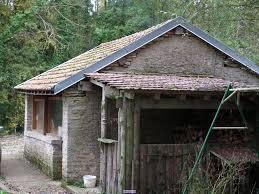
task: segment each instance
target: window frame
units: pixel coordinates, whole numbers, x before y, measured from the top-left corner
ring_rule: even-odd
[[[56,134],[50,127],[51,113],[49,112],[51,104],[50,102],[53,101],[58,101],[58,100],[62,101],[62,97],[60,96],[33,96],[32,109],[32,130],[40,130],[36,128],[38,127],[37,126],[36,113],[37,115],[36,106],[36,102],[43,101],[44,103],[43,113],[44,117],[43,126],[43,134],[46,135],[47,133]],[[63,113],[64,112],[60,113],[63,114]]]

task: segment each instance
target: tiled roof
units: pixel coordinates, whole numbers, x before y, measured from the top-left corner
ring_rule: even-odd
[[[55,85],[60,82],[75,74],[81,70],[93,64],[109,55],[122,48],[128,45],[138,39],[153,31],[166,23],[170,21],[168,21],[152,27],[146,30],[139,32],[133,34],[110,42],[103,43],[96,47],[72,59],[37,76],[15,87],[15,89],[19,90],[30,91],[47,91],[52,90]]]
[[[148,90],[153,91],[157,90],[162,91],[224,91],[226,87],[230,84],[230,82],[219,78],[201,77],[184,77],[172,75],[165,75],[143,74],[136,74],[114,73],[90,73],[85,76],[89,78],[93,81],[93,80],[111,87],[123,90]],[[235,87],[239,83],[234,83]]]
[[[180,26],[191,32],[199,38],[238,62],[257,75],[259,74],[259,67],[253,62],[246,58],[241,56],[236,52],[222,43],[196,27],[190,24],[183,18],[179,17],[173,20],[170,20],[148,29],[110,42],[104,43],[66,62],[27,81],[16,86],[15,89],[26,92],[40,91],[44,91],[47,93],[56,94],[84,79],[84,74],[97,72],[110,64],[131,53],[173,29]]]

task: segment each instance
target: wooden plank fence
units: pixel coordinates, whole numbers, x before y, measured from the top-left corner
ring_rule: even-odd
[[[140,147],[140,194],[171,194],[180,193],[183,182],[187,176],[189,167],[192,166],[193,159],[195,156],[194,148],[192,144],[141,144]]]
[[[117,156],[117,141],[116,143],[106,144],[105,143],[106,159],[107,163],[106,164],[106,180],[105,193],[110,194],[116,194],[118,193],[117,184],[118,186],[118,181]]]

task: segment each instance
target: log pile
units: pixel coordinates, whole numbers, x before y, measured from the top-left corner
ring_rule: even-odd
[[[250,138],[254,131],[255,130],[250,128],[249,130],[245,129],[237,129],[239,130],[233,129],[229,129],[213,130],[210,137],[209,138],[209,142],[212,143],[236,144],[244,144],[248,142]],[[182,128],[181,130],[180,128],[174,131],[172,135],[172,142],[176,144],[192,143],[196,143],[201,144],[204,140],[208,130],[196,128],[189,128],[189,127],[184,129]]]
[[[214,139],[213,141],[217,142],[217,143],[234,144],[240,144],[247,143],[249,138],[248,139],[248,134],[247,130],[215,130],[213,135]]]
[[[173,143],[178,144],[195,143],[199,143],[199,144],[203,142],[204,138],[205,130],[201,129],[192,128],[189,128],[185,129],[178,129],[176,133],[175,130],[172,136],[173,140]]]

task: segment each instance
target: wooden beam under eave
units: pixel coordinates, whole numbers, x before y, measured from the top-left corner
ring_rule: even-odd
[[[183,101],[178,99],[172,98],[161,98],[160,101],[159,101],[155,103],[154,102],[152,98],[141,98],[140,103],[141,108],[144,109],[213,109],[217,108],[220,102],[221,101],[213,100],[209,101],[195,100],[197,99],[191,100],[187,100]],[[234,105],[227,104],[222,108],[227,108],[234,107]]]
[[[105,86],[105,85],[93,79],[90,79],[90,82],[100,87],[104,88]]]

